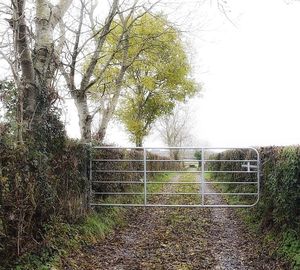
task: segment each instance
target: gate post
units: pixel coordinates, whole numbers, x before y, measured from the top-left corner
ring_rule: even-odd
[[[205,202],[204,197],[204,191],[205,185],[204,172],[205,174],[204,169],[204,148],[201,148],[201,190],[202,206],[203,206]]]
[[[86,208],[88,212],[91,208],[91,204],[92,188],[92,143],[87,143],[86,146],[86,153],[85,172],[85,176],[87,180],[85,193],[86,201]]]
[[[144,206],[146,206],[147,202],[147,153],[145,148],[143,148],[143,155],[144,171]]]

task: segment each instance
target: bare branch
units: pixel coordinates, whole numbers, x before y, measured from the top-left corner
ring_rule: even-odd
[[[70,89],[72,92],[75,88],[75,72],[76,62],[78,54],[78,50],[81,33],[83,20],[84,14],[84,9],[85,5],[83,1],[81,1],[81,7],[79,21],[78,28],[76,32],[74,48],[73,47],[73,52],[71,56],[72,62],[71,60],[70,69],[71,69],[69,79],[70,77]]]
[[[114,0],[111,9],[107,18],[104,26],[102,29],[101,34],[97,43],[97,45],[89,65],[88,66],[83,78],[81,82],[80,88],[82,92],[86,91],[86,88],[91,78],[97,63],[97,60],[104,44],[112,22],[117,10],[119,0]]]
[[[53,30],[59,22],[63,17],[66,12],[69,8],[73,1],[74,0],[61,0],[58,2],[60,3],[55,6],[54,6],[52,10],[53,14],[52,20],[52,24]]]
[[[1,57],[2,55],[2,59],[4,59],[9,65],[11,69],[14,80],[18,88],[19,86],[20,88],[21,81],[20,83],[20,79],[18,75],[18,71],[17,71],[13,62],[8,58],[6,54],[4,54],[1,50],[0,52]]]

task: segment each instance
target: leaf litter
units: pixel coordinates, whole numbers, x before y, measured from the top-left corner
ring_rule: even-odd
[[[234,209],[222,208],[164,208],[152,207],[148,208],[133,208],[126,212],[127,226],[118,227],[109,235],[95,244],[86,246],[63,259],[63,270],[76,270],[80,269],[93,270],[191,270],[211,269],[238,270],[258,270],[262,269],[271,270],[289,269],[287,265],[269,255],[268,251],[264,249],[260,238],[247,230],[245,226],[236,214]],[[162,192],[169,192],[175,189],[174,185],[167,185]],[[214,198],[210,203],[219,203],[223,198]],[[178,181],[181,177],[175,176],[171,181]],[[206,186],[209,192],[213,192],[213,188]]]

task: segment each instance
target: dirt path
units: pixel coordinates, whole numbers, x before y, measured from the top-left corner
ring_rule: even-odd
[[[268,257],[259,245],[259,240],[248,233],[243,225],[235,215],[234,210],[228,209],[171,208],[140,208],[128,211],[127,219],[131,222],[124,228],[120,228],[96,245],[88,246],[66,258],[64,268],[68,270],[82,269],[125,270],[164,269],[177,270],[224,269],[228,270],[235,269],[273,269],[287,269],[279,262]],[[213,191],[207,184],[207,191]],[[171,191],[169,186],[164,192]],[[174,180],[179,179],[178,175]]]
[[[279,269],[289,269],[283,263],[275,259],[270,258],[267,253],[267,251],[262,248],[260,244],[260,240],[255,236],[250,234],[246,227],[240,220],[236,214],[235,209],[229,208],[212,208],[210,212],[211,214],[209,232],[210,230],[209,248],[216,262],[215,269],[233,270],[238,269],[256,270],[257,269],[268,269],[272,270]],[[224,204],[224,200],[219,196],[211,196],[206,200],[210,204]],[[208,183],[205,187],[205,191],[208,193],[216,192]]]

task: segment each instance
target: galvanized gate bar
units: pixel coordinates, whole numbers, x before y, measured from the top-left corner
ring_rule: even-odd
[[[204,150],[202,147],[201,152],[201,172],[202,170],[201,177],[201,191],[202,195],[201,198],[202,206],[206,203],[204,203],[205,201],[204,195],[205,190],[204,192],[205,187],[204,176],[205,172],[204,174]]]
[[[140,160],[124,159],[94,159],[91,161],[108,162],[144,162],[144,159]],[[174,160],[164,160],[158,159],[160,160],[147,160],[147,162],[180,162],[184,161],[189,162],[193,162],[196,160],[194,159]],[[208,161],[209,162],[221,162],[225,161],[236,162],[255,162],[258,160],[211,160],[207,159],[209,160],[204,160],[204,162]]]
[[[145,147],[143,151],[144,168],[144,206],[148,205],[147,204],[147,153]]]
[[[110,147],[94,146],[94,151],[117,149],[128,150],[137,150],[142,154],[142,158],[132,159],[97,158],[90,157],[90,191],[91,197],[96,195],[105,196],[143,196],[143,203],[107,203],[102,199],[89,202],[91,206],[151,206],[168,207],[172,206],[179,207],[251,207],[257,204],[259,200],[260,176],[260,160],[258,151],[254,148],[247,148],[239,147],[235,148],[217,147],[156,147],[152,148],[148,147]],[[148,185],[157,185],[155,184],[177,185],[195,185],[200,184],[200,191],[201,203],[188,205],[184,204],[167,204],[151,203],[147,200],[149,196],[166,196],[183,195],[187,196],[194,195],[199,195],[199,192],[148,192]],[[256,159],[230,159],[216,160],[209,158],[205,158],[206,151],[211,150],[233,150],[231,149],[249,150],[254,151],[256,155]],[[201,150],[201,159],[181,159],[177,160],[169,158],[155,159],[147,158],[147,153],[153,150],[163,152],[177,149],[189,151],[194,150]],[[251,204],[243,204],[233,205],[227,204],[215,205],[206,203],[206,196],[221,196],[219,195],[236,196],[252,196],[256,197],[256,201]],[[198,178],[200,181],[172,181],[167,182],[147,180],[147,173],[177,173],[181,174],[188,173],[197,174],[201,173]],[[201,171],[173,170],[171,169],[153,170],[146,165],[153,162],[164,162],[183,163],[183,166],[192,163],[201,164]],[[247,174],[256,175],[256,180],[250,178],[244,181],[206,181],[204,175],[209,172],[211,173],[232,174],[240,173]],[[252,192],[206,192],[205,185],[219,185],[217,184],[232,185],[255,185],[256,190]],[[130,187],[143,185],[143,192],[135,192],[123,191],[120,192],[100,190],[99,186],[106,184],[122,184]],[[211,162],[225,162],[241,163],[241,170],[207,170],[204,165]],[[143,164],[143,169],[127,169],[123,165],[121,170],[106,168],[111,164],[124,164],[128,163],[133,164]],[[143,175],[141,180],[128,181],[124,180],[124,175],[129,174]],[[100,169],[92,163],[105,164],[106,167]],[[111,175],[123,177],[119,180],[110,180]],[[107,175],[108,180],[97,180],[99,176]],[[96,189],[92,186],[98,185]]]
[[[150,173],[158,173],[162,172],[167,173],[187,173],[187,171],[179,171],[173,170],[175,171],[165,170],[153,170],[148,171],[142,170],[131,171],[123,170],[94,170],[94,172],[109,173],[139,173],[143,172]],[[202,172],[206,173],[204,172],[224,173],[255,173],[258,171],[209,171],[205,170]],[[197,171],[189,171],[189,173],[200,173]]]

